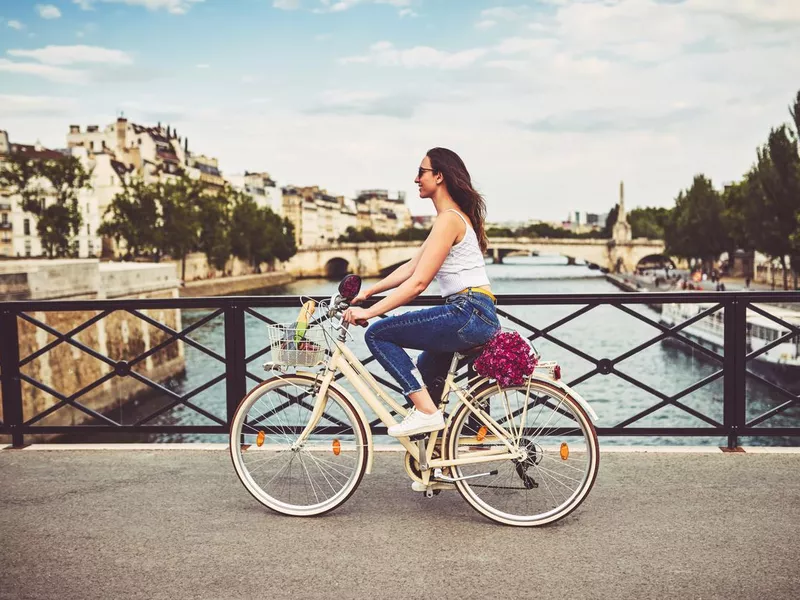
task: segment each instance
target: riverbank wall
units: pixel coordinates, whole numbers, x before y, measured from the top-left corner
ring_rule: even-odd
[[[99,315],[100,311],[57,311],[57,300],[145,298],[176,298],[179,294],[179,283],[174,264],[100,263],[95,259],[80,260],[37,260],[0,262],[0,300],[54,300],[54,310],[32,311],[19,316],[16,322],[21,374],[37,383],[21,382],[23,421],[46,415],[35,424],[55,426],[101,423],[89,410],[124,422],[124,406],[136,398],[152,392],[152,388],[125,373],[108,377],[120,360],[134,372],[160,385],[185,372],[183,341],[174,341],[137,363],[135,358],[147,353],[169,338],[169,333],[126,311],[115,310],[66,339],[60,340],[56,333],[64,336]],[[176,309],[141,310],[145,316],[172,330],[181,330],[181,311]],[[82,344],[108,361],[93,356],[68,340]],[[63,397],[70,398],[77,393],[75,399],[56,408]],[[2,390],[0,390],[0,420],[2,416]],[[14,335],[4,331],[0,335]]]
[[[185,297],[216,296],[222,296],[284,285],[295,280],[295,276],[283,271],[276,271],[260,274],[244,275],[237,277],[226,277],[186,282],[180,289],[180,296]]]

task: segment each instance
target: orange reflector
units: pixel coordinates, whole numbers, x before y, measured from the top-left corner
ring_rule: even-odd
[[[478,431],[476,436],[478,441],[483,441],[487,434],[487,427],[485,426],[481,426]]]
[[[335,439],[332,443],[332,448],[334,455],[338,456],[340,454],[341,450],[341,445],[339,440]]]
[[[258,433],[256,442],[258,447],[260,447],[263,445],[265,438],[265,432],[262,431]]]
[[[567,460],[569,456],[569,449],[567,443],[563,442],[562,441],[560,448],[560,455],[562,459],[563,460]]]

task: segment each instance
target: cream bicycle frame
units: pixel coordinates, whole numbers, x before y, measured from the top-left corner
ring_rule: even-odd
[[[333,379],[337,372],[341,372],[354,387],[367,404],[387,427],[398,423],[383,404],[387,405],[404,417],[409,411],[390,397],[349,348],[340,340],[336,339],[333,353],[326,366],[311,416],[307,425],[294,444],[296,446],[303,443],[322,417],[325,404],[324,399],[329,387],[334,385],[346,398],[350,395],[334,383]],[[432,458],[439,434],[448,430],[450,424],[449,420],[444,429],[432,433],[425,449],[425,461],[420,460],[420,444],[411,441],[409,437],[397,438],[403,447],[421,464],[427,464],[429,468],[422,472],[424,484],[428,482],[433,469],[452,466],[524,458],[518,447],[519,438],[511,441],[499,424],[486,413],[475,408],[468,397],[456,386],[452,373],[449,369],[442,394],[442,406],[446,405],[449,392],[453,391],[457,396],[504,446],[494,449],[471,452],[468,458],[452,459]],[[369,424],[362,411],[357,410],[359,418],[363,420],[365,428],[369,429]],[[372,456],[372,436],[367,434],[367,443]]]

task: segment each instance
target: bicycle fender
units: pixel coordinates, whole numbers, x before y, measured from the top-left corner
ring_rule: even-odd
[[[366,439],[368,455],[365,473],[371,474],[373,464],[374,448],[372,433],[368,420],[361,406],[348,391],[331,380],[329,387],[332,387],[339,393],[348,400],[359,418],[365,426]],[[298,370],[294,374],[313,379],[318,379],[318,373]]]

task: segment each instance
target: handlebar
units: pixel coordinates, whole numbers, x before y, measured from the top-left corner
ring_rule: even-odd
[[[338,316],[351,306],[350,302],[340,296],[337,292],[331,299],[330,303],[330,307],[327,314],[329,319]],[[363,327],[368,327],[368,321],[366,320],[360,319],[356,321],[356,325]],[[341,326],[347,329],[350,323],[342,322]]]

